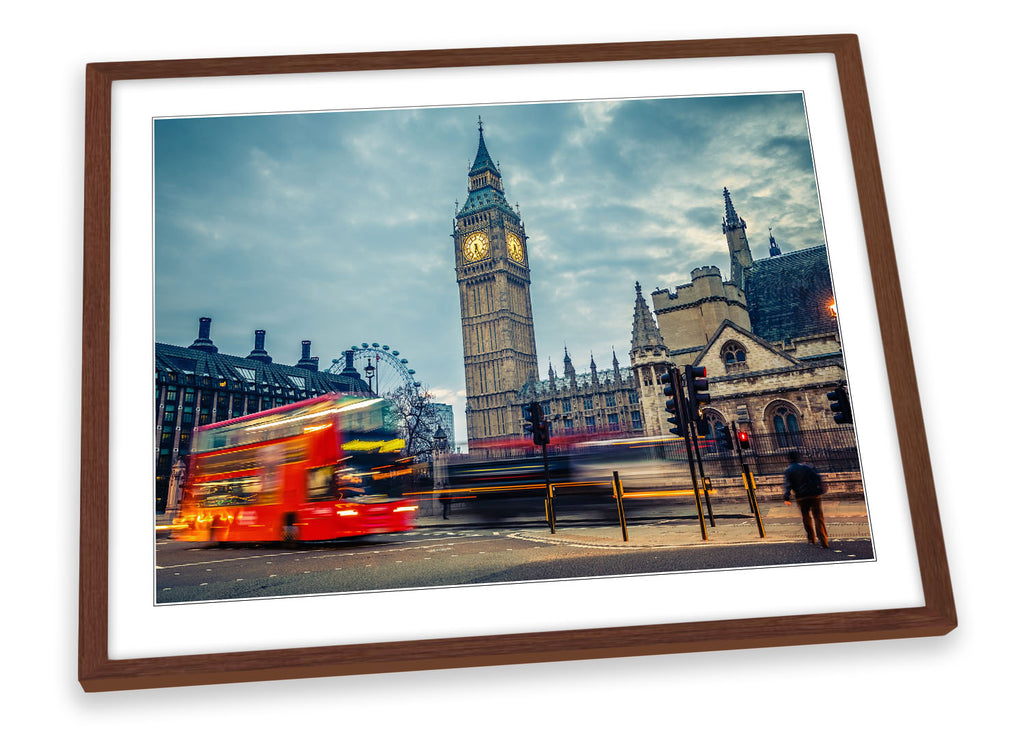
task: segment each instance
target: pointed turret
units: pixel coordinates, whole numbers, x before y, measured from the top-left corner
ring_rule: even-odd
[[[781,250],[778,246],[776,242],[772,233],[772,228],[769,228],[770,242],[770,246],[769,253],[770,257],[775,257],[781,255]]]
[[[591,384],[596,387],[599,383],[596,363],[593,356],[593,354],[591,351],[590,373],[591,375]]]
[[[566,346],[563,362],[564,364],[564,375],[569,381],[572,386],[576,387],[576,373],[571,358],[568,353]]]
[[[727,240],[731,264],[730,281],[742,290],[745,289],[745,269],[752,265],[753,261],[746,235],[746,223],[737,213],[733,204],[728,188],[722,188],[725,201],[725,215],[722,222],[722,228]]]
[[[618,385],[622,380],[620,370],[620,365],[618,360],[616,354],[614,347],[613,348],[613,360],[612,358],[614,380]]]
[[[552,391],[556,390],[556,378],[551,361],[549,356],[549,369],[548,374],[549,384]]]
[[[638,280],[635,284],[636,294],[632,333],[631,356],[645,350],[654,349],[659,349],[663,352],[668,352],[659,329],[642,293],[642,289]]]
[[[744,220],[738,216],[734,207],[729,190],[723,187],[723,192],[725,200],[725,217],[723,217],[723,233],[727,233],[731,230],[741,228],[745,230],[746,224]]]
[[[661,392],[660,376],[671,363],[668,355],[668,351],[654,317],[643,295],[640,283],[635,283],[636,295],[630,355],[631,369],[640,400],[644,431],[652,436],[666,434],[668,430],[664,418],[664,398]]]

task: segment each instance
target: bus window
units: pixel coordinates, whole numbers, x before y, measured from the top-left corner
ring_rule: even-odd
[[[226,481],[203,484],[196,490],[199,492],[202,506],[212,507],[245,506],[266,503],[266,500],[261,500],[261,485],[258,477],[245,477]]]
[[[334,469],[332,465],[309,469],[307,473],[307,501],[331,501],[339,498],[334,481]]]

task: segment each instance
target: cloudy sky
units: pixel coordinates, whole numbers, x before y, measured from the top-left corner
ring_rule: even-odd
[[[767,258],[769,226],[784,252],[825,242],[806,120],[800,94],[780,94],[374,111],[352,111],[156,120],[155,125],[155,326],[157,341],[186,346],[196,338],[199,317],[212,317],[211,337],[223,354],[248,355],[256,328],[267,330],[266,349],[277,363],[294,364],[306,339],[324,370],[351,345],[378,342],[398,350],[437,399],[454,405],[457,440],[464,441],[464,374],[451,221],[467,195],[467,170],[478,148],[477,116],[482,117],[488,151],[500,167],[509,203],[520,208],[527,234],[540,373],[546,377],[549,358],[560,376],[565,347],[579,370],[588,368],[592,353],[600,370],[611,367],[613,347],[623,367],[628,365],[635,280],[646,293],[687,283],[693,267],[716,264],[728,279],[728,255],[721,227],[724,186],[745,222],[754,259]]]

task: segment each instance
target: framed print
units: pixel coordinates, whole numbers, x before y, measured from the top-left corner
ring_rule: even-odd
[[[857,38],[841,35],[89,64],[87,74],[79,681],[89,691],[387,672],[946,634],[956,620]]]

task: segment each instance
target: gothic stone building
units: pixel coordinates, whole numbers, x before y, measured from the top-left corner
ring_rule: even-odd
[[[707,368],[713,400],[706,412],[714,427],[736,423],[755,434],[786,433],[831,424],[825,393],[845,380],[827,256],[824,245],[783,254],[770,232],[770,257],[754,261],[746,234],[747,224],[737,213],[727,188],[722,226],[730,259],[730,279],[724,280],[717,266],[693,269],[690,284],[653,291],[651,308],[636,282],[629,372],[621,371],[615,356],[612,370],[598,371],[592,357],[589,376],[578,376],[566,350],[563,375],[558,377],[549,363],[547,380],[539,378],[530,289],[529,251],[524,220],[507,202],[500,172],[487,150],[480,122],[477,154],[469,170],[467,198],[453,221],[452,240],[460,299],[467,398],[467,423],[470,452],[523,435],[525,405],[540,401],[556,435],[617,434],[668,435],[665,399],[659,379],[668,366],[702,365]]]
[[[613,369],[599,371],[592,355],[588,375],[578,377],[567,348],[563,359],[564,375],[558,378],[549,362],[548,379],[528,383],[520,393],[519,401],[525,422],[529,402],[540,401],[546,417],[553,418],[552,433],[557,436],[592,436],[609,435],[618,437],[644,434],[644,429],[639,398],[632,375],[622,371],[613,349]]]
[[[669,364],[706,367],[712,400],[704,414],[714,427],[734,423],[755,435],[777,437],[782,445],[797,431],[835,426],[826,393],[846,380],[825,245],[783,253],[770,233],[769,258],[753,260],[745,234],[746,223],[738,216],[726,188],[723,228],[730,254],[731,276],[726,282],[716,266],[693,269],[690,284],[676,286],[674,291],[662,289],[652,292],[653,316],[649,313],[638,283],[631,364],[638,375],[645,426],[654,435],[667,431],[664,397],[656,378]]]

